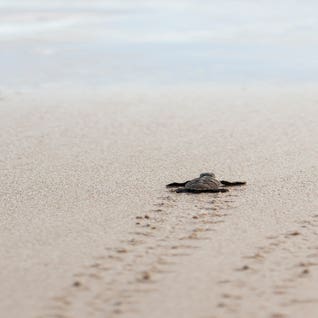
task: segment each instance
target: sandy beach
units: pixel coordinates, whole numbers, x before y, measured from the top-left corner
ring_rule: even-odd
[[[225,2],[184,0],[152,1],[71,0],[67,2],[43,0],[2,0],[0,4],[0,251],[0,318],[281,318],[318,317],[318,172],[317,161],[318,155],[317,12],[316,2],[262,1],[254,4],[247,0]],[[229,192],[194,195],[173,192],[165,187],[167,183],[195,178],[202,172],[214,172],[219,179],[247,181],[247,186],[231,188]]]
[[[317,150],[314,146],[317,140],[317,95],[315,87],[264,88],[198,87],[184,88],[126,90],[125,95],[115,91],[75,92],[25,92],[4,94],[1,103],[1,282],[1,316],[14,317],[55,317],[259,317],[298,317],[305,311],[309,317],[315,317],[318,311],[317,286],[318,268],[317,235]],[[176,194],[165,188],[166,183],[198,175],[201,171],[214,171],[220,178],[247,180],[247,186],[226,193],[193,195]]]

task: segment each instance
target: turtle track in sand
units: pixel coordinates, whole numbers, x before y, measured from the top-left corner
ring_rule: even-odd
[[[217,230],[218,224],[225,222],[225,218],[234,208],[234,200],[237,195],[235,191],[224,194],[178,195],[167,190],[166,194],[158,198],[152,209],[145,214],[137,216],[135,220],[135,230],[131,234],[131,238],[114,247],[105,247],[105,254],[96,256],[90,265],[73,274],[73,283],[63,289],[60,294],[51,299],[41,315],[36,318],[50,318],[101,317],[118,317],[126,313],[138,313],[138,305],[144,294],[154,292],[162,276],[177,270],[176,266],[200,247],[199,240],[208,240],[213,237],[212,233]]]
[[[265,238],[268,243],[258,247],[252,255],[243,255],[241,259],[241,263],[232,271],[236,273],[230,276],[231,280],[225,275],[219,282],[219,302],[213,315],[208,317],[212,318],[225,316],[228,317],[257,317],[280,318],[295,317],[295,309],[302,313],[302,306],[307,305],[317,305],[318,301],[318,297],[316,296],[304,293],[306,284],[318,278],[318,244],[313,243],[317,242],[318,232],[318,215],[315,214],[308,218],[297,222],[294,227],[289,230],[278,235],[269,235]],[[250,312],[249,304],[255,300],[259,303],[258,312]]]

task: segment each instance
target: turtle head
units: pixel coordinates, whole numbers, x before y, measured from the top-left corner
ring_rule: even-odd
[[[209,176],[210,177],[215,178],[215,174],[213,173],[201,173],[200,176],[200,178],[205,176]]]

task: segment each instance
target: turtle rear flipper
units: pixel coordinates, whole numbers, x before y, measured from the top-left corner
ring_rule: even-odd
[[[178,193],[212,193],[227,192],[230,190],[222,188],[214,189],[198,189],[180,188],[175,191]]]
[[[222,185],[226,187],[237,186],[241,186],[246,184],[246,182],[238,181],[234,182],[224,181],[226,180],[222,180],[220,181]]]

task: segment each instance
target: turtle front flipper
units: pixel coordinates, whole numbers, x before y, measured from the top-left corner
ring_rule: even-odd
[[[222,180],[220,181],[222,185],[226,187],[237,186],[241,186],[246,184],[246,182],[238,181],[234,182],[224,181],[226,180]]]
[[[173,187],[184,187],[185,185],[188,181],[181,183],[174,182],[166,185],[166,187],[170,187],[168,188]]]

